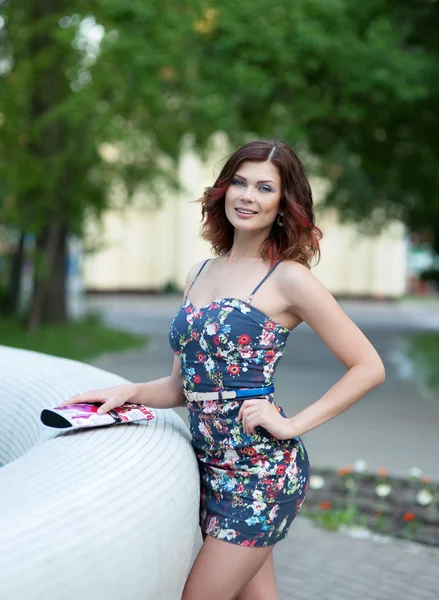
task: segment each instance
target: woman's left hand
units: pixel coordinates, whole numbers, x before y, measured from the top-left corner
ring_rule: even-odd
[[[279,439],[283,440],[295,437],[291,420],[282,416],[279,411],[279,409],[266,398],[252,399],[243,401],[238,414],[237,421],[242,420],[243,431],[247,435],[254,435],[257,426],[263,427],[275,437]]]

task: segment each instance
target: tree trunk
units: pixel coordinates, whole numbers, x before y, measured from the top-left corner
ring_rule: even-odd
[[[52,216],[52,218],[49,226],[43,230],[41,234],[37,236],[35,252],[33,293],[28,316],[28,329],[30,333],[34,332],[41,326],[44,316],[49,322],[52,318],[48,301],[50,288],[54,283],[54,272],[58,257],[64,226],[59,215]]]
[[[63,224],[59,233],[58,248],[56,253],[50,285],[47,291],[47,299],[43,306],[43,322],[47,322],[61,324],[67,322],[66,291],[66,272],[67,250],[67,230],[65,225]]]
[[[22,271],[24,262],[24,248],[25,234],[21,231],[18,245],[15,252],[12,257],[11,262],[11,266],[8,289],[8,307],[11,314],[17,315],[18,313]]]

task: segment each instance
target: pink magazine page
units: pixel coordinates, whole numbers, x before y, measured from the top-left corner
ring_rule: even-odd
[[[102,403],[81,403],[55,407],[47,409],[43,409],[40,415],[40,420],[44,426],[52,428],[65,429],[69,428],[73,429],[86,428],[124,423],[135,422],[153,419],[154,415],[150,409],[143,405],[128,403],[114,409],[103,415],[98,415],[97,410]]]

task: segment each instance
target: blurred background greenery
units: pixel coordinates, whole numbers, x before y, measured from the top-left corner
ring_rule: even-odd
[[[28,334],[35,334],[45,324],[64,324],[68,319],[66,307],[66,269],[69,235],[83,237],[86,219],[102,215],[108,206],[109,186],[117,179],[131,196],[141,183],[159,198],[163,185],[179,188],[175,169],[185,137],[190,134],[198,152],[207,154],[214,133],[223,131],[234,147],[254,138],[283,139],[297,149],[311,171],[330,179],[332,187],[324,203],[337,208],[342,219],[359,222],[373,232],[395,218],[435,251],[439,251],[439,122],[436,115],[439,104],[439,12],[436,0],[293,0],[189,1],[59,0],[0,0],[0,319],[25,324]],[[33,239],[30,301],[24,309],[19,302],[28,239]],[[111,163],[104,159],[102,150],[107,145],[124,149]],[[2,344],[14,341],[4,333]],[[427,276],[437,280],[437,268]]]

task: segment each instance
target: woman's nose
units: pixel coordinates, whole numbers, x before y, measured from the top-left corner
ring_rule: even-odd
[[[241,197],[245,201],[251,202],[253,199],[253,193],[250,187],[251,186],[247,186],[243,193]]]

